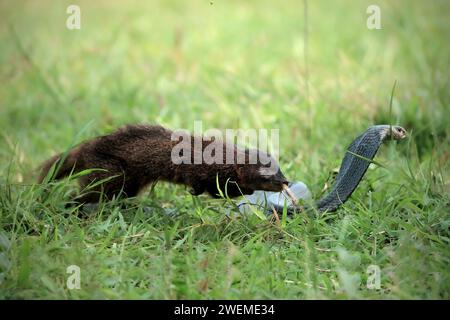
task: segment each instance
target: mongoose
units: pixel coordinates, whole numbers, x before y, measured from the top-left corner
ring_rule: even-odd
[[[181,140],[172,140],[172,131],[157,125],[127,125],[110,134],[94,138],[78,145],[68,152],[56,155],[46,161],[41,167],[39,182],[43,182],[52,167],[54,168],[51,179],[59,179],[86,169],[99,169],[79,178],[79,182],[82,189],[100,181],[104,181],[81,196],[77,201],[83,203],[93,203],[98,202],[102,194],[108,199],[120,195],[127,197],[134,197],[147,185],[161,181],[166,181],[190,187],[191,194],[198,195],[206,192],[215,197],[220,197],[218,188],[229,197],[235,197],[245,194],[252,194],[255,190],[276,191],[281,191],[288,182],[274,159],[266,153],[254,149],[245,149],[219,141],[200,138],[200,152],[205,151],[211,143],[221,144],[224,158],[223,163],[182,163],[173,162],[173,149]],[[235,157],[232,163],[227,162],[225,158],[225,152],[231,152]],[[181,152],[185,159],[194,160],[195,152],[186,155]],[[187,141],[194,147],[195,137],[188,134]],[[250,157],[256,150],[258,154],[257,161],[249,161]],[[271,163],[262,163],[260,155],[269,159]],[[244,155],[245,159],[244,163],[235,160]]]

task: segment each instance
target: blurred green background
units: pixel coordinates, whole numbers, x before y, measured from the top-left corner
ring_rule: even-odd
[[[0,296],[7,298],[444,298],[450,298],[449,193],[449,75],[450,3],[446,1],[307,1],[289,1],[189,0],[185,1],[0,1],[0,46],[0,206],[3,247],[0,251]],[[281,225],[255,217],[225,216],[226,210],[235,210],[230,203],[202,197],[193,199],[182,187],[163,184],[134,203],[137,207],[129,210],[106,204],[88,221],[64,216],[67,193],[75,186],[57,183],[51,197],[41,202],[41,188],[33,185],[39,162],[81,140],[111,131],[122,124],[140,122],[157,123],[173,128],[193,129],[194,120],[203,120],[203,128],[280,128],[280,163],[288,178],[305,182],[319,197],[353,138],[372,124],[390,123],[403,125],[411,134],[407,142],[383,147],[377,159],[388,169],[376,168],[370,172],[348,204],[336,214],[324,217],[295,217]],[[86,278],[81,291],[65,289],[65,265],[79,264]],[[368,290],[364,284],[367,265],[376,264],[382,268],[382,290]],[[81,30],[66,29],[67,5],[76,4],[81,7]],[[381,8],[381,30],[368,30],[366,8],[373,3]],[[395,80],[397,84],[390,113],[389,100]],[[152,215],[143,209],[147,205],[154,209]],[[168,218],[164,211],[176,212]]]

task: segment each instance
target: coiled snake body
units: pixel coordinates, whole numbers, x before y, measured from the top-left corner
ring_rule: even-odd
[[[371,127],[353,141],[350,145],[342,161],[339,172],[333,185],[330,192],[316,202],[317,210],[321,212],[326,211],[330,212],[334,211],[346,201],[357,187],[382,143],[390,138],[394,140],[400,140],[406,137],[406,130],[399,126],[381,125],[377,125]],[[276,203],[272,203],[273,208],[281,213],[283,207]],[[295,206],[290,205],[287,212],[291,213],[295,211]]]

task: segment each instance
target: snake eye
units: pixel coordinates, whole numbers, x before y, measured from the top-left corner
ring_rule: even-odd
[[[397,126],[395,127],[394,128],[394,138],[397,139],[402,139],[406,137],[406,130],[404,128]]]

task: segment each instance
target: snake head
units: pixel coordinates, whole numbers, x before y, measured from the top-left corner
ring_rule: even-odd
[[[391,138],[395,139],[396,140],[401,140],[407,137],[407,131],[403,128],[399,126],[392,126],[392,128],[390,134]]]

